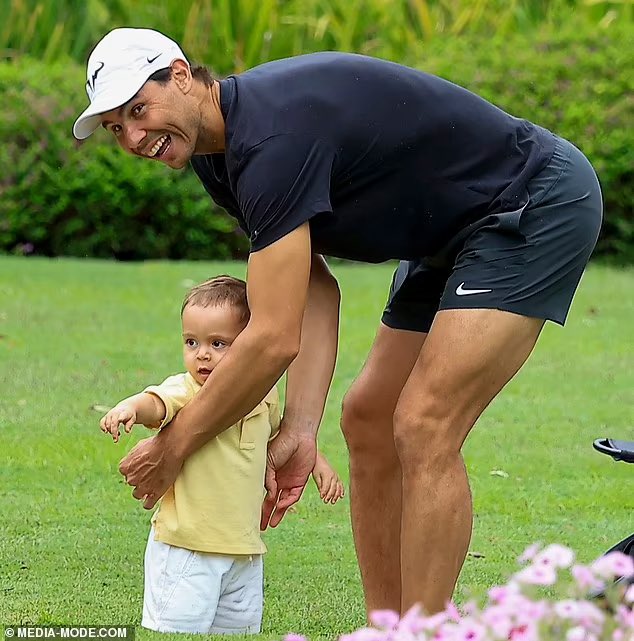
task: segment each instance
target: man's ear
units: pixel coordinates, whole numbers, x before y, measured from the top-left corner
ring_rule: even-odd
[[[181,91],[186,94],[190,91],[193,84],[193,79],[189,65],[184,60],[177,59],[172,62],[171,67],[171,77]]]

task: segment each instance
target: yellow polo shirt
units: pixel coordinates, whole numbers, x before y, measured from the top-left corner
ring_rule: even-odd
[[[185,549],[229,555],[252,555],[266,552],[266,547],[261,539],[259,526],[264,490],[264,481],[268,440],[279,430],[280,416],[278,391],[275,386],[260,404],[238,423],[225,430],[187,458],[175,483],[161,499],[158,509],[152,517],[156,540]],[[188,403],[201,388],[188,372],[168,377],[161,385],[147,387],[144,391],[158,396],[166,406],[166,415],[160,427],[167,425],[181,408]]]

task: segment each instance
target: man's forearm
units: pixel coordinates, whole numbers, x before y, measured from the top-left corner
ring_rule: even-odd
[[[283,373],[295,355],[292,349],[273,336],[265,336],[247,327],[234,342],[227,354],[214,369],[200,391],[177,415],[162,436],[167,439],[166,447],[172,448],[179,457],[186,458],[210,440],[248,414],[268,393]]]
[[[313,261],[306,308],[303,319],[300,351],[288,369],[284,418],[284,425],[303,434],[316,435],[323,413],[334,370],[337,353],[340,297],[338,285],[321,256],[315,256]]]

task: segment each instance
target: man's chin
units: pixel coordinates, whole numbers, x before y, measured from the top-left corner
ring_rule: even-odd
[[[189,159],[181,160],[183,159],[177,159],[173,160],[168,163],[166,163],[168,167],[172,168],[170,169],[180,170],[184,168],[188,165],[189,161]]]
[[[163,163],[172,169],[179,170],[185,168],[189,164],[192,154],[186,154],[173,157],[163,160]]]

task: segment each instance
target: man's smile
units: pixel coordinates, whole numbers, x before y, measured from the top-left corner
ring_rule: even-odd
[[[151,147],[140,154],[146,157],[153,158],[158,158],[162,156],[166,152],[169,147],[171,143],[171,136],[168,134],[163,134],[157,139]]]

